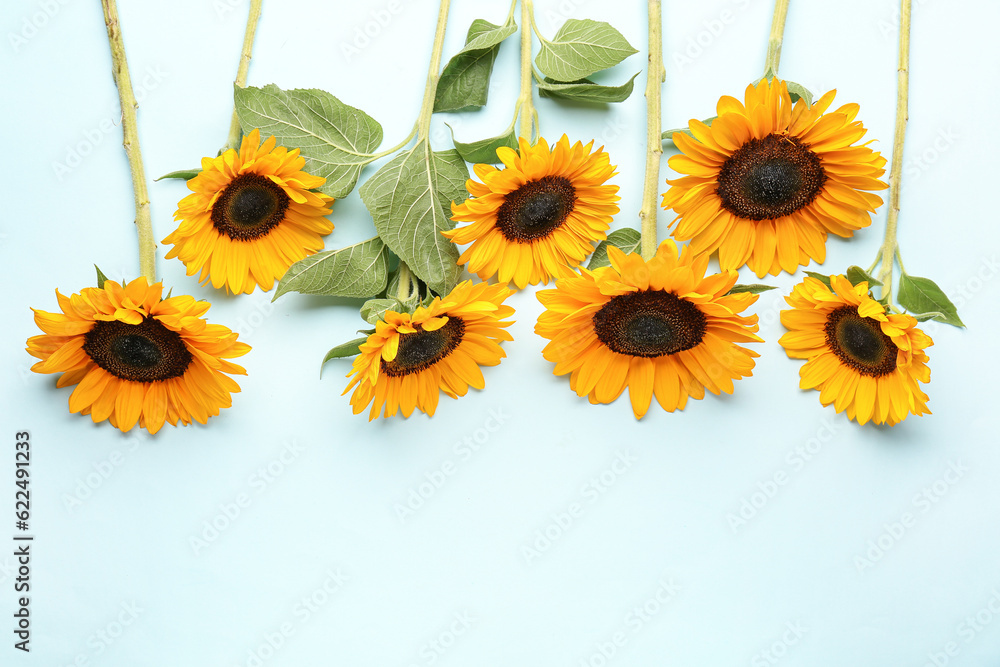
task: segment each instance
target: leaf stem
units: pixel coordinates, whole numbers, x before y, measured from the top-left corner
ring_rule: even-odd
[[[416,125],[418,143],[427,140],[433,111],[437,85],[440,75],[440,64],[450,4],[450,0],[441,0],[438,19],[423,101]]]
[[[408,135],[399,143],[392,147],[374,154],[369,154],[365,157],[369,158],[365,164],[369,164],[381,158],[396,152],[408,144],[417,133],[417,125],[415,124]]]
[[[534,24],[532,0],[521,0],[521,27],[520,92],[517,105],[520,116],[519,136],[531,141],[532,125],[537,116],[533,103],[533,90],[532,83],[533,69],[531,64],[532,50],[532,30],[527,27]]]
[[[122,115],[123,144],[130,166],[135,203],[135,224],[138,231],[140,272],[151,285],[156,281],[155,268],[156,244],[153,238],[149,200],[137,129],[136,109],[138,105],[132,88],[115,0],[102,0],[102,4],[111,52],[113,76],[118,90]]]
[[[889,180],[889,208],[887,218],[885,236],[879,251],[881,266],[878,278],[883,284],[881,291],[882,298],[887,298],[890,305],[892,301],[892,283],[894,258],[898,256],[897,228],[900,209],[900,189],[906,127],[908,119],[909,42],[910,30],[911,0],[901,0],[898,66],[897,75],[897,100],[892,159]]]
[[[397,291],[396,298],[400,301],[405,303],[410,298],[411,280],[411,271],[406,263],[401,260],[399,262],[399,269]]]
[[[646,262],[655,255],[657,246],[657,206],[656,201],[659,183],[659,170],[662,153],[661,87],[665,74],[662,58],[662,39],[661,35],[662,11],[660,0],[648,0],[648,32],[649,38],[646,95],[647,105],[647,151],[642,204],[639,214],[641,229],[641,255]]]
[[[251,58],[256,29],[261,13],[262,0],[251,0],[249,12],[237,75],[235,81],[235,86],[242,88],[246,87],[249,63]],[[237,111],[234,107],[227,141],[220,152],[220,154],[230,149],[238,149],[242,132]]]
[[[770,80],[777,76],[779,67],[784,29],[790,0],[776,0],[772,21],[765,64],[764,77]]]

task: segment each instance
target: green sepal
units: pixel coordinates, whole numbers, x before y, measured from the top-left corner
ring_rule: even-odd
[[[855,286],[862,282],[867,282],[869,289],[878,286],[882,286],[882,282],[875,278],[865,270],[858,266],[852,264],[847,270],[845,274],[850,283]]]
[[[97,278],[97,289],[103,289],[105,283],[108,279],[107,277],[96,264],[94,266],[96,270]]]
[[[827,275],[809,271],[805,271],[805,274],[810,277],[814,278],[823,282],[826,286],[832,290],[831,277]]]
[[[726,294],[727,296],[732,294],[743,293],[759,294],[766,291],[776,289],[776,287],[762,284],[735,284]]]
[[[610,265],[610,260],[608,254],[608,245],[616,247],[626,254],[630,254],[637,251],[641,242],[641,234],[637,229],[625,227],[611,232],[605,240],[601,241],[595,249],[587,268],[593,270]]]
[[[326,362],[333,359],[355,356],[360,353],[360,345],[367,341],[367,337],[355,339],[337,346],[329,350],[324,357],[321,363],[320,376],[322,376],[322,369]]]
[[[202,169],[195,169],[191,170],[180,170],[171,172],[153,180],[156,182],[165,179],[176,179],[189,180],[201,173]]]
[[[672,135],[677,132],[680,132],[685,134],[692,138],[695,138],[689,127],[682,127],[664,131],[660,137],[664,141],[668,141],[672,143]],[[718,116],[712,116],[701,121],[706,125],[711,126],[712,123]]]

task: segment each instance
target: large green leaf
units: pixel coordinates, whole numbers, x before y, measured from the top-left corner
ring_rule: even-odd
[[[340,249],[318,253],[307,257],[297,262],[290,267],[279,283],[274,299],[288,292],[294,291],[304,294],[361,298],[370,298],[386,288],[388,263],[387,250],[382,240],[378,236],[363,242]]]
[[[916,314],[931,315],[928,319],[932,319],[958,327],[965,327],[957,313],[957,308],[938,286],[931,280],[927,278],[912,276],[905,273],[901,275],[897,294],[897,299],[900,306]]]
[[[450,206],[452,201],[462,201],[468,196],[464,185],[469,176],[466,163],[456,150],[432,151],[427,140],[422,140],[411,150],[401,153],[385,165],[361,186],[358,192],[372,216],[378,234],[390,249],[435,293],[446,294],[456,285],[462,269],[457,265],[458,249],[440,233],[453,228]]]
[[[551,40],[543,40],[536,61],[538,67],[544,75],[561,82],[573,82],[584,78],[596,72],[615,66],[629,56],[637,52],[621,34],[618,30],[607,23],[590,20],[568,19]]]
[[[452,139],[456,149],[465,161],[472,163],[479,163],[498,164],[500,161],[495,151],[500,147],[507,147],[517,150],[519,145],[516,131],[512,124],[504,133],[498,136],[467,143],[457,141],[454,137],[454,133],[452,129]]]
[[[569,83],[558,83],[547,77],[546,80],[537,84],[540,97],[547,97],[572,101],[591,103],[621,103],[633,93],[634,79],[638,76],[637,72],[630,80],[620,86],[606,86],[597,84],[587,79]]]
[[[592,256],[587,268],[591,270],[611,265],[608,255],[608,245],[615,246],[627,254],[637,252],[641,242],[641,235],[638,230],[631,228],[623,228],[611,232],[606,240],[600,242],[596,248]]]
[[[487,103],[491,73],[502,41],[516,32],[517,27],[512,19],[500,27],[482,19],[475,19],[469,28],[465,47],[450,59],[438,80],[433,112],[445,112],[456,111],[483,106]]]
[[[305,171],[327,179],[320,191],[337,199],[345,197],[356,185],[361,169],[371,161],[371,153],[382,143],[383,133],[381,125],[364,112],[344,103],[325,91],[312,89],[282,90],[272,84],[262,87],[235,88],[236,109],[245,134],[258,127],[263,138],[273,134],[279,144],[290,149],[299,148],[306,161]]]

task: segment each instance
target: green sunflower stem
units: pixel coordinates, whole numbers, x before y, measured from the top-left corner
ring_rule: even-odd
[[[411,294],[410,290],[411,288],[412,274],[407,264],[400,259],[399,266],[399,278],[396,297],[400,301],[405,303],[410,298]]]
[[[790,0],[776,0],[772,21],[765,64],[764,77],[770,80],[777,76],[779,67],[785,23]]]
[[[441,0],[433,47],[424,96],[417,124],[417,142],[426,141],[429,135],[430,126],[437,86],[440,75],[440,65],[450,4],[450,0]]]
[[[656,198],[659,191],[659,170],[662,153],[661,87],[665,77],[665,71],[662,59],[662,39],[661,35],[662,11],[660,0],[650,0],[648,4],[649,40],[649,48],[647,72],[647,82],[645,95],[647,102],[647,153],[642,204],[639,214],[641,229],[641,255],[646,262],[655,255],[657,244],[657,207]]]
[[[882,282],[881,295],[892,306],[892,284],[894,260],[899,255],[897,237],[898,220],[900,209],[900,190],[906,128],[908,117],[909,40],[910,32],[911,0],[901,0],[901,10],[897,82],[897,102],[892,159],[889,180],[889,204],[884,241],[879,251],[881,265],[878,279]]]
[[[519,135],[531,142],[533,122],[537,115],[533,104],[533,93],[532,80],[533,74],[531,62],[532,56],[532,31],[529,26],[534,24],[532,0],[521,0],[521,25],[520,92],[517,105],[520,116]]]
[[[118,90],[122,115],[123,144],[130,166],[135,203],[135,224],[138,231],[140,272],[150,284],[156,282],[155,268],[156,246],[152,230],[149,198],[139,142],[136,111],[138,104],[132,88],[126,55],[120,28],[118,13],[115,0],[102,0],[102,4],[111,52],[113,76]]]
[[[246,84],[249,64],[251,59],[256,29],[261,13],[262,0],[251,0],[249,14],[235,83],[235,87],[244,88]],[[239,148],[242,132],[237,110],[234,107],[228,138],[220,153]]]

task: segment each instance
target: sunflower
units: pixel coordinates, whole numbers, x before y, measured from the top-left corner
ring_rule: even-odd
[[[602,147],[592,152],[593,141],[584,146],[580,141],[571,146],[565,134],[551,150],[543,138],[534,147],[521,137],[519,152],[503,146],[496,151],[505,168],[501,170],[486,164],[475,164],[474,171],[483,183],[470,179],[465,183],[471,198],[459,204],[452,203],[453,220],[473,223],[442,233],[456,244],[471,244],[457,261],[485,281],[496,274],[500,283],[514,282],[520,289],[529,284],[546,283],[564,266],[578,266],[593,250],[592,242],[604,240],[613,215],[618,213],[618,186],[603,184],[616,173]]]
[[[741,317],[740,313],[757,300],[757,295],[746,293],[727,294],[738,278],[733,270],[705,277],[708,261],[707,255],[695,256],[687,246],[679,253],[674,241],[665,240],[648,263],[636,254],[625,255],[619,248],[609,247],[610,266],[576,273],[566,270],[553,289],[537,293],[546,310],[540,316],[534,332],[551,341],[543,350],[544,357],[555,364],[555,375],[570,374],[570,386],[580,396],[588,396],[591,403],[609,403],[617,399],[627,385],[635,418],[641,418],[649,408],[653,394],[666,412],[684,408],[688,398],[702,399],[706,388],[714,394],[734,392],[733,379],[751,376],[757,354],[734,343],[763,341],[757,336],[757,315]]]
[[[420,307],[412,314],[387,311],[365,343],[360,346],[360,353],[347,377],[354,375],[343,394],[355,388],[350,400],[355,414],[360,414],[370,402],[369,421],[374,420],[383,410],[386,419],[400,411],[407,418],[415,407],[433,417],[441,390],[453,398],[466,395],[469,386],[479,389],[484,388],[484,378],[478,366],[496,366],[505,355],[498,342],[512,339],[506,329],[514,321],[502,319],[513,315],[514,309],[502,303],[513,291],[502,285],[475,284],[466,281],[456,286],[445,298],[435,297],[429,305]]]
[[[206,323],[201,317],[211,305],[187,295],[161,299],[162,283],[148,284],[146,278],[139,278],[123,286],[108,279],[102,288],[86,288],[68,298],[56,291],[61,314],[33,309],[35,322],[45,334],[29,337],[27,351],[40,360],[31,367],[37,373],[62,373],[55,386],[77,385],[69,398],[70,413],[89,414],[95,423],[105,420],[125,432],[137,424],[155,434],[165,422],[190,424],[193,420],[203,423],[231,404],[230,393],[241,389],[227,374],[245,374],[244,368],[225,360],[245,355],[251,347],[237,341],[237,335],[224,326]]]
[[[800,388],[819,390],[822,406],[834,404],[837,412],[846,412],[849,418],[858,422],[895,425],[911,413],[916,415],[929,414],[926,404],[928,396],[921,391],[918,382],[927,383],[930,379],[930,371],[926,364],[928,357],[923,350],[933,344],[932,339],[920,330],[915,319],[907,314],[887,314],[884,307],[869,295],[867,281],[853,286],[845,276],[831,276],[832,289],[819,280],[808,276],[785,300],[793,309],[781,311],[781,322],[789,331],[778,340],[790,358],[809,360],[800,369]]]
[[[191,275],[200,270],[199,280],[236,293],[252,293],[257,286],[266,291],[296,262],[322,249],[324,244],[322,237],[333,230],[333,224],[324,217],[331,212],[332,198],[312,190],[324,184],[326,179],[302,171],[305,161],[296,150],[277,147],[273,135],[260,145],[260,130],[254,129],[244,137],[239,152],[232,148],[216,158],[202,158],[202,171],[187,183],[193,193],[180,201],[174,218],[182,224],[162,242],[174,245],[165,258],[179,257]]]
[[[760,277],[783,270],[790,273],[811,260],[823,263],[828,232],[846,238],[871,223],[871,215],[883,200],[866,190],[883,190],[888,186],[877,178],[884,174],[885,159],[866,144],[854,145],[866,132],[861,122],[854,119],[860,107],[852,102],[826,114],[836,92],[831,90],[810,107],[802,98],[792,105],[785,82],[777,79],[747,86],[744,105],[730,95],[721,98],[717,107],[718,117],[709,125],[696,120],[689,122],[694,139],[682,133],[673,133],[673,142],[683,154],[671,157],[667,164],[684,177],[666,181],[672,186],[663,197],[663,207],[677,212],[672,236],[681,241],[690,240],[695,254],[717,252],[721,269],[737,269],[746,264]]]

